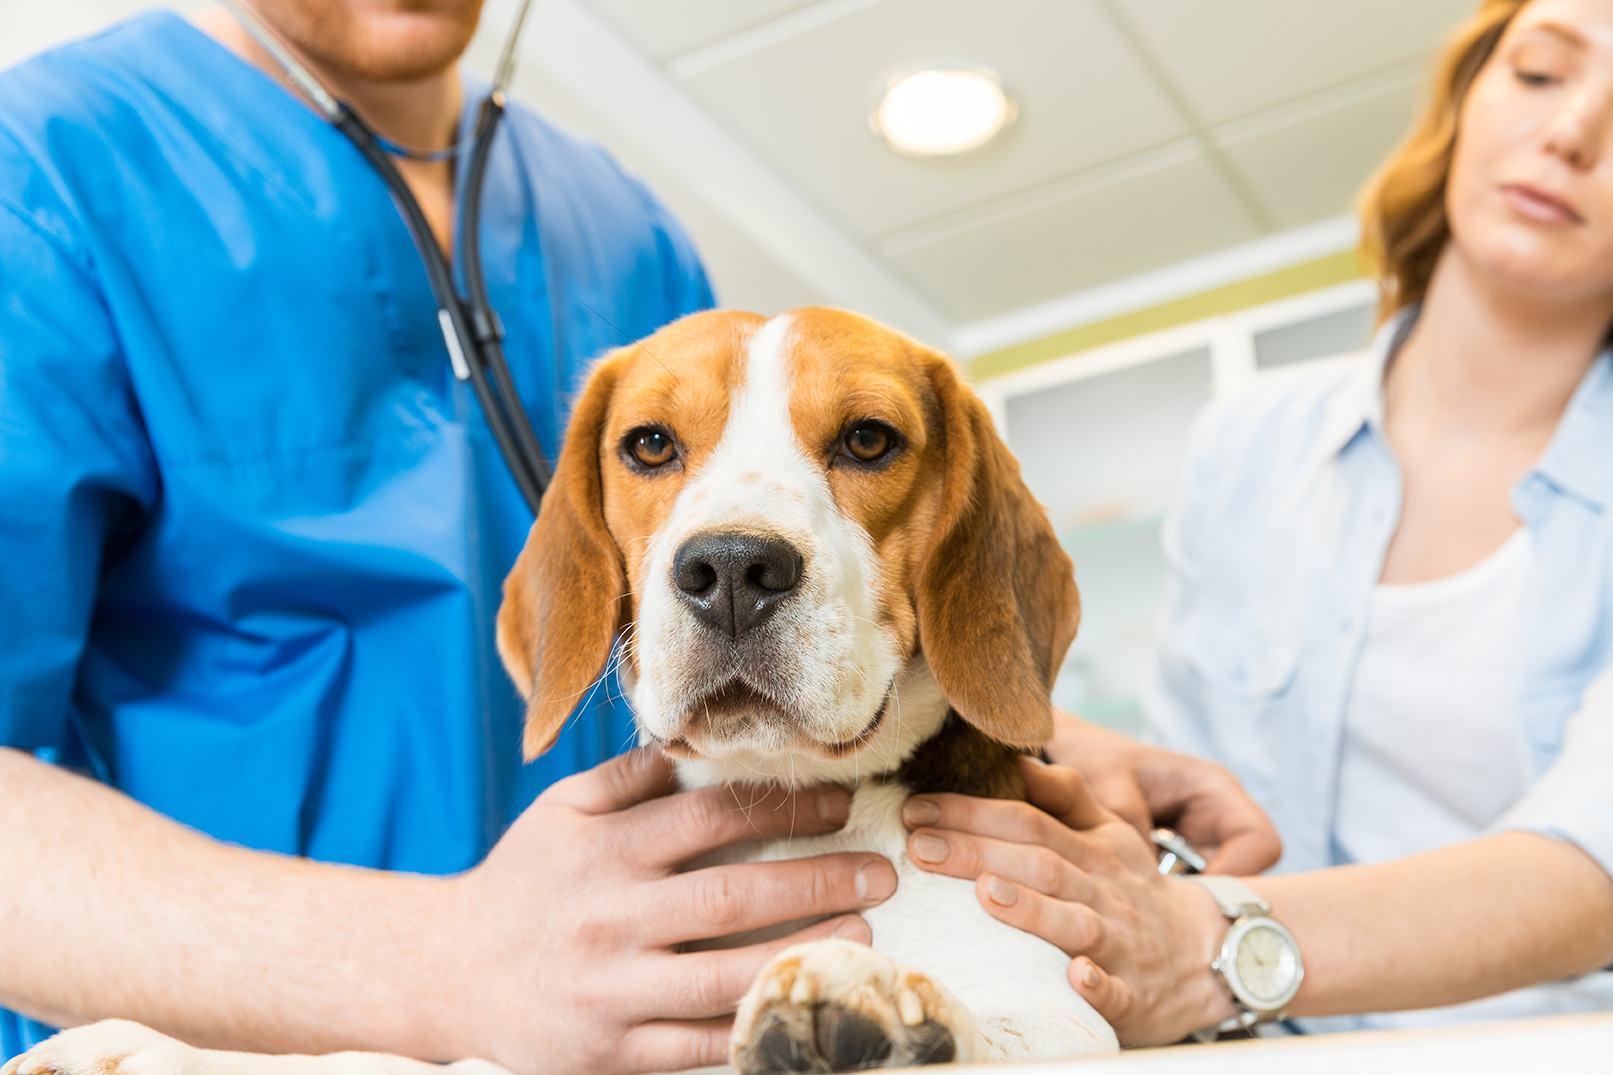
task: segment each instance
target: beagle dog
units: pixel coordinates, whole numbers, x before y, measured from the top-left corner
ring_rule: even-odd
[[[947,1060],[1062,1058],[1117,1050],[1114,1032],[1067,983],[1068,958],[1053,946],[992,919],[977,903],[972,883],[921,871],[908,862],[900,808],[910,793],[944,791],[1024,799],[1017,759],[1051,738],[1050,684],[1075,634],[1080,610],[1071,563],[984,409],[948,359],[866,318],[833,309],[803,309],[771,318],[721,311],[691,315],[602,361],[580,399],[539,517],[507,583],[498,622],[499,652],[529,703],[525,748],[530,757],[546,749],[612,658],[643,738],[677,759],[683,785],[839,783],[855,787],[851,817],[840,833],[750,848],[745,859],[791,858],[845,850],[877,850],[897,865],[898,890],[866,915],[875,946],[824,940],[787,949],[764,970],[739,1007],[732,1057],[741,1073],[843,1070]]]
[[[530,759],[551,746],[578,702],[612,666],[635,711],[641,736],[677,760],[683,785],[839,783],[855,788],[849,822],[833,835],[745,846],[727,861],[794,858],[847,850],[879,851],[897,866],[896,894],[866,914],[874,946],[830,939],[789,947],[765,967],[738,1008],[731,1055],[741,1075],[786,1071],[825,1072],[948,1061],[1067,1058],[1117,1050],[1115,1033],[1066,982],[1068,958],[1053,945],[994,920],[977,904],[973,883],[922,871],[908,861],[900,808],[912,792],[951,792],[1024,799],[1017,761],[1052,737],[1049,689],[1080,618],[1072,566],[985,410],[948,359],[889,329],[843,310],[801,309],[769,319],[739,312],[695,313],[602,360],[579,399],[539,517],[507,582],[496,635],[500,654],[528,704],[524,749]],[[311,1059],[197,1051],[133,1023],[109,1021],[59,1035],[26,1056],[26,1069],[104,1075],[138,1053],[141,1071],[183,1070],[194,1075],[298,1075]],[[311,1063],[360,1071],[415,1072],[424,1066],[398,1058],[345,1054]],[[500,1072],[493,1064],[462,1061],[463,1075]]]

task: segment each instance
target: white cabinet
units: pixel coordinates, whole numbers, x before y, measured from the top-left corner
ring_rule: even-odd
[[[1183,449],[1195,414],[1215,394],[1233,392],[1270,369],[1362,350],[1369,342],[1376,294],[1370,282],[1357,282],[1141,337],[996,378],[977,386],[1021,465],[1027,485],[1047,509],[1062,542],[1074,560],[1083,606],[1082,626],[1054,688],[1055,703],[1130,734],[1141,730],[1140,692],[1152,673],[1159,608],[1164,592],[1165,566],[1159,543],[1161,520],[1173,497]]]

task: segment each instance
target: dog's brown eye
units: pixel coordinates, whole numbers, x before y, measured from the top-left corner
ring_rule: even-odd
[[[855,427],[848,432],[845,442],[847,452],[861,462],[874,462],[889,452],[893,444],[893,438],[889,430],[882,425],[874,423],[865,423]]]
[[[664,465],[672,459],[675,453],[675,447],[672,438],[664,431],[653,429],[647,429],[638,432],[630,438],[629,448],[634,458],[645,467],[654,468]]]

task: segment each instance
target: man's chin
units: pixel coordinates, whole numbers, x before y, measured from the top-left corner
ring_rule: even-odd
[[[452,67],[468,47],[476,29],[481,6],[477,1],[426,5],[372,5],[355,0],[258,0],[256,8],[320,67],[338,77],[355,78],[375,82],[409,82],[435,76]]]
[[[470,43],[476,26],[465,27],[443,16],[393,16],[373,16],[364,22],[395,22],[405,19],[414,25],[401,26],[363,27],[351,38],[331,50],[320,49],[316,53],[321,65],[342,75],[372,82],[393,83],[413,82],[438,75],[454,66]]]

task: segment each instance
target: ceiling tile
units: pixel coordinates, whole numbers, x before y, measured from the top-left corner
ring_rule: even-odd
[[[694,74],[686,82],[704,101],[808,191],[865,237],[887,232],[1176,139],[1186,132],[1184,122],[1110,19],[1093,0],[1018,0],[1011,4],[981,4],[972,0],[885,0]],[[868,129],[867,117],[879,93],[896,72],[944,59],[968,60],[996,69],[1019,104],[1019,120],[1000,140],[977,152],[951,159],[915,160],[894,153]]]
[[[674,214],[694,243],[720,304],[770,315],[792,307],[826,304],[825,298],[769,255],[753,238],[716,211],[700,193],[680,182],[641,149],[618,134],[592,111],[589,105],[544,75],[534,64],[517,66],[510,94],[522,104],[538,110],[545,119],[582,138],[599,141],[626,171],[643,181]],[[482,26],[464,60],[482,78],[490,78],[503,42],[502,29]]]
[[[710,44],[725,37],[751,29],[780,16],[812,5],[813,0],[584,0],[602,14],[650,56],[664,60]]]
[[[1415,81],[1403,81],[1348,104],[1232,140],[1219,141],[1224,157],[1243,177],[1279,228],[1295,227],[1348,212],[1362,185],[1409,129],[1416,107],[1419,89]]]
[[[1475,0],[1111,0],[1204,122],[1217,124],[1423,57],[1438,46],[1475,9]]]
[[[205,6],[205,0],[165,0],[155,3],[144,0],[74,0],[70,3],[0,3],[0,71],[38,53],[102,30],[113,24],[154,8],[171,9],[182,15],[193,13]]]
[[[891,255],[889,259],[943,302],[950,312],[964,321],[985,318],[1257,238],[1261,232],[1217,172],[1200,156],[1003,220]]]

